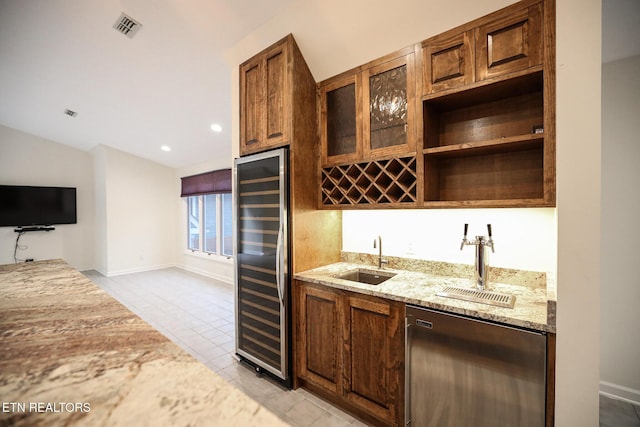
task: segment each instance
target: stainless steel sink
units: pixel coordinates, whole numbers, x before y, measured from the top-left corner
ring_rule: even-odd
[[[337,278],[367,284],[374,285],[378,285],[395,276],[397,274],[390,272],[377,270],[367,269],[356,269],[334,276]]]

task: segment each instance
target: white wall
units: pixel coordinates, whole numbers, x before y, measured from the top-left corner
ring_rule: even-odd
[[[233,263],[233,259],[222,256],[197,254],[192,253],[186,250],[187,236],[187,212],[186,199],[178,198],[176,205],[176,209],[178,213],[178,220],[177,225],[178,229],[175,250],[176,264],[181,268],[213,278],[229,284],[233,283],[234,274]],[[219,169],[233,168],[233,162],[231,158],[217,158],[204,163],[187,167],[175,169],[176,193],[180,195],[180,178]]]
[[[108,246],[107,235],[107,196],[106,192],[107,172],[106,147],[99,145],[92,150],[94,174],[95,208],[95,236],[94,255],[95,263],[92,268],[104,274],[108,273],[108,255],[107,250]]]
[[[57,258],[65,259],[72,266],[81,270],[94,267],[94,196],[92,159],[89,153],[62,145],[51,141],[4,126],[0,126],[0,183],[10,185],[59,186],[77,187],[77,224],[56,225],[53,232],[32,232],[24,234],[20,240],[20,245],[29,246],[24,250],[18,250],[17,257],[21,259],[30,258],[37,260]],[[17,234],[12,227],[1,227],[0,232],[0,264],[14,263],[13,256]]]
[[[27,233],[20,238],[20,245],[28,248],[18,251],[18,258],[50,259],[62,258],[79,270],[95,269],[106,276],[176,266],[230,283],[233,279],[233,261],[223,257],[200,257],[185,253],[186,229],[185,207],[180,195],[180,177],[191,175],[206,171],[231,167],[232,159],[223,158],[181,169],[173,169],[106,146],[97,146],[89,153],[10,128],[0,125],[0,183],[14,185],[72,186],[77,188],[78,225],[56,225],[56,231]],[[11,227],[1,227],[0,232],[0,264],[14,263],[13,252],[17,235]]]
[[[373,249],[373,239],[380,234],[383,240],[383,254],[386,255],[465,264],[474,264],[475,253],[473,248],[467,247],[461,251],[460,244],[463,234],[463,224],[469,223],[469,238],[479,235],[487,236],[487,224],[491,224],[496,251],[490,255],[490,265],[498,267],[547,272],[555,271],[556,254],[555,249],[555,209],[551,208],[531,209],[388,210],[343,211],[343,250],[355,252],[377,253],[377,249]]]
[[[289,33],[293,34],[316,81],[320,81],[344,71],[484,15],[514,2],[513,0],[452,0],[439,2],[419,0],[395,0],[392,7],[388,2],[367,0],[307,0],[292,2],[283,12],[242,40],[225,54],[230,66],[235,67],[258,52]],[[237,78],[232,81],[237,86]]]
[[[631,58],[604,64],[602,71],[602,228],[601,254],[602,260],[601,289],[602,330],[601,335],[601,391],[632,400],[640,405],[640,339],[637,339],[640,322],[640,283],[637,256],[637,246],[640,241],[640,193],[637,187],[640,182],[640,148],[637,124],[640,113],[640,55]]]
[[[96,215],[104,221],[100,226],[104,227],[97,251],[103,261],[96,268],[104,275],[114,275],[166,267],[175,265],[176,224],[177,219],[176,200],[180,199],[176,187],[174,169],[102,145],[94,150],[98,173],[96,186],[105,190],[96,204],[101,209]]]
[[[557,11],[557,98],[557,207],[558,215],[557,332],[556,395],[556,426],[599,426],[600,334],[600,265],[601,157],[601,98],[600,94],[601,76],[601,30],[602,12],[600,0],[561,0],[556,3]]]

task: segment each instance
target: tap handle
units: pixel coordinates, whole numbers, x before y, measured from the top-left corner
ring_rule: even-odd
[[[467,242],[468,223],[465,223],[464,226],[464,235],[460,246],[460,250],[463,250],[464,247]]]
[[[489,246],[490,246],[493,253],[495,253],[493,240],[492,239],[492,228],[491,224],[487,224],[488,235],[489,239]]]

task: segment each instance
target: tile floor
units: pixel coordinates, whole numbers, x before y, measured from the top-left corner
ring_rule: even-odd
[[[234,321],[233,290],[231,286],[206,277],[175,268],[165,269],[124,275],[108,278],[94,271],[82,272],[112,296],[167,337],[229,382],[265,406],[292,426],[362,426],[366,425],[341,410],[301,389],[295,390],[286,390],[268,380],[259,377],[249,368],[239,364],[234,355]]]
[[[234,356],[234,323],[233,290],[231,286],[206,277],[176,268],[129,274],[107,278],[94,271],[83,272],[87,276],[120,302],[222,377],[261,403],[292,426],[362,426],[366,425],[339,409],[301,389],[292,391],[286,390],[265,379],[257,377],[253,371],[237,362]],[[600,427],[640,427],[640,406],[600,396]]]
[[[640,427],[640,406],[631,404],[624,401],[614,399],[601,395],[600,398],[600,427]]]

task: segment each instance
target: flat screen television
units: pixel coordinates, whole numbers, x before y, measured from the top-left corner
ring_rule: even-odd
[[[60,224],[77,224],[76,199],[76,188],[64,187],[22,186],[0,185],[0,227],[7,226],[40,226]]]

